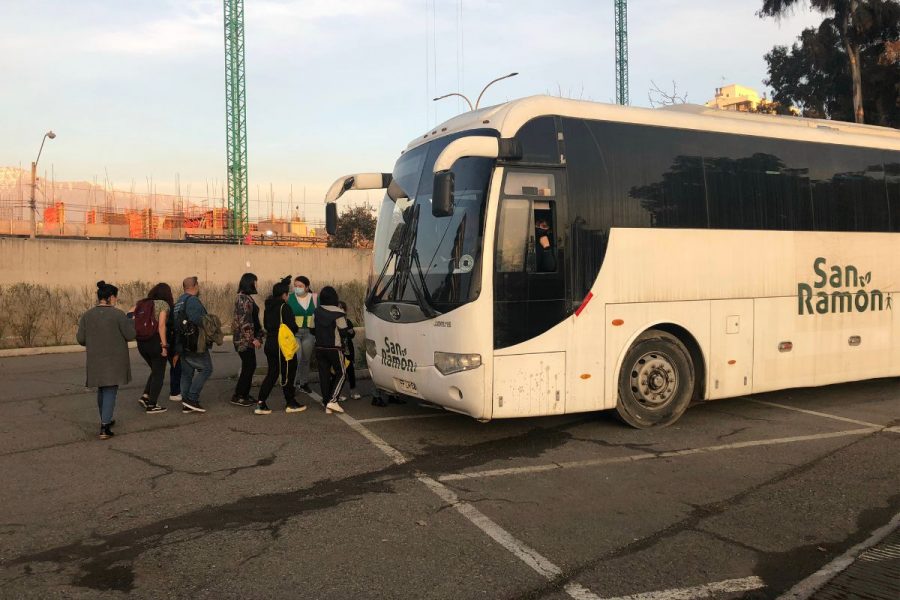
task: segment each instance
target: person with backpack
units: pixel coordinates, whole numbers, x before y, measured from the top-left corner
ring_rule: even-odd
[[[295,335],[300,346],[298,362],[298,367],[296,385],[297,390],[308,394],[312,392],[309,383],[310,364],[314,346],[314,339],[311,330],[314,325],[314,314],[318,304],[318,299],[316,294],[311,291],[309,278],[299,274],[294,280],[292,293],[288,296],[288,304],[293,312],[298,328]]]
[[[234,347],[241,360],[241,369],[231,401],[235,405],[246,407],[255,405],[255,401],[250,395],[253,375],[257,367],[256,350],[261,347],[263,338],[263,329],[260,322],[259,313],[259,308],[252,296],[258,293],[256,287],[258,279],[254,273],[245,273],[240,279],[237,296],[235,302],[232,329]]]
[[[319,294],[319,305],[315,311],[314,319],[315,353],[317,359],[323,405],[327,414],[344,412],[338,401],[346,376],[345,358],[342,349],[344,339],[354,334],[347,321],[344,311],[338,306],[339,300],[336,290],[332,287],[326,285]]]
[[[130,361],[128,343],[136,338],[134,322],[121,311],[116,309],[118,288],[101,280],[97,285],[98,304],[83,314],[79,320],[76,336],[77,342],[86,348],[86,387],[97,387],[97,404],[100,415],[100,439],[105,440],[115,435],[110,428],[115,424],[114,415],[118,387],[131,381]]]
[[[342,337],[342,341],[343,345],[342,350],[345,360],[347,381],[349,385],[349,399],[356,400],[362,397],[356,390],[355,359],[355,347],[353,341],[355,336],[354,325],[350,318],[346,316],[346,321],[348,326],[348,334]],[[343,301],[339,301],[338,306],[343,310],[346,315],[348,311],[347,304]],[[346,396],[339,396],[340,401],[346,400]]]
[[[290,291],[290,275],[272,287],[272,295],[265,301],[264,324],[266,332],[264,350],[267,361],[267,372],[260,388],[258,401],[254,413],[258,415],[268,415],[272,412],[267,404],[267,400],[276,382],[280,380],[280,384],[285,400],[285,413],[294,413],[306,410],[306,405],[296,401],[296,391],[293,384],[297,369],[298,359],[297,353],[299,349],[295,336],[298,326],[293,313],[287,302]]]
[[[168,409],[158,404],[158,400],[163,384],[169,353],[169,346],[167,328],[167,321],[173,307],[173,300],[170,286],[165,283],[159,283],[150,290],[146,298],[139,300],[130,312],[133,316],[139,353],[151,370],[139,402],[147,414],[165,413]]]
[[[175,325],[177,333],[177,349],[182,366],[181,387],[183,413],[206,413],[200,402],[200,397],[203,387],[213,371],[212,361],[209,348],[204,348],[201,352],[198,348],[201,327],[207,311],[199,298],[200,290],[198,277],[186,277],[183,282],[184,293],[180,296],[175,304]]]

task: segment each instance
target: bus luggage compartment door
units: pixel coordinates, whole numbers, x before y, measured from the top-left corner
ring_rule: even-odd
[[[709,382],[708,395],[709,399],[733,397],[748,393],[752,391],[754,317],[753,300],[717,300],[711,302],[710,311],[711,326],[710,331]]]
[[[525,354],[494,357],[493,418],[503,418],[562,414],[565,410],[565,352],[545,352],[547,353]]]

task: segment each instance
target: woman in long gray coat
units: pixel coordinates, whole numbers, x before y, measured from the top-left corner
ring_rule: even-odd
[[[111,431],[118,387],[131,381],[130,359],[127,342],[137,339],[133,320],[116,308],[118,288],[101,280],[97,285],[98,304],[83,314],[80,319],[76,338],[79,344],[86,347],[87,387],[98,387],[97,400],[100,416],[100,439],[108,439],[115,434]]]

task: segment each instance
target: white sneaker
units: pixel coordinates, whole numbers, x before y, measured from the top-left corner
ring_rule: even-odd
[[[358,393],[354,392],[350,394],[350,399],[355,400],[361,399],[361,395]]]
[[[338,402],[343,402],[347,400],[347,396],[343,395],[342,395],[338,397]]]
[[[332,401],[325,406],[325,410],[326,414],[331,414],[335,412],[340,413],[345,413],[344,409],[336,402]]]
[[[177,395],[171,395],[169,396],[169,400],[175,402],[182,402],[183,399],[181,394]]]

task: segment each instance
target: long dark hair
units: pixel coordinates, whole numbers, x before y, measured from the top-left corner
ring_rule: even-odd
[[[111,284],[106,283],[106,282],[102,280],[97,283],[97,296],[99,301],[108,301],[110,297],[118,295],[118,288]]]
[[[174,306],[174,300],[171,288],[167,283],[157,283],[148,293],[147,298],[153,300],[160,300],[164,301],[169,305],[170,309]]]
[[[258,280],[257,276],[253,273],[244,273],[241,277],[238,286],[238,293],[243,293],[247,295],[257,294],[256,284]]]
[[[339,300],[338,295],[335,289],[331,286],[323,287],[319,293],[319,305],[329,305],[336,306]]]

